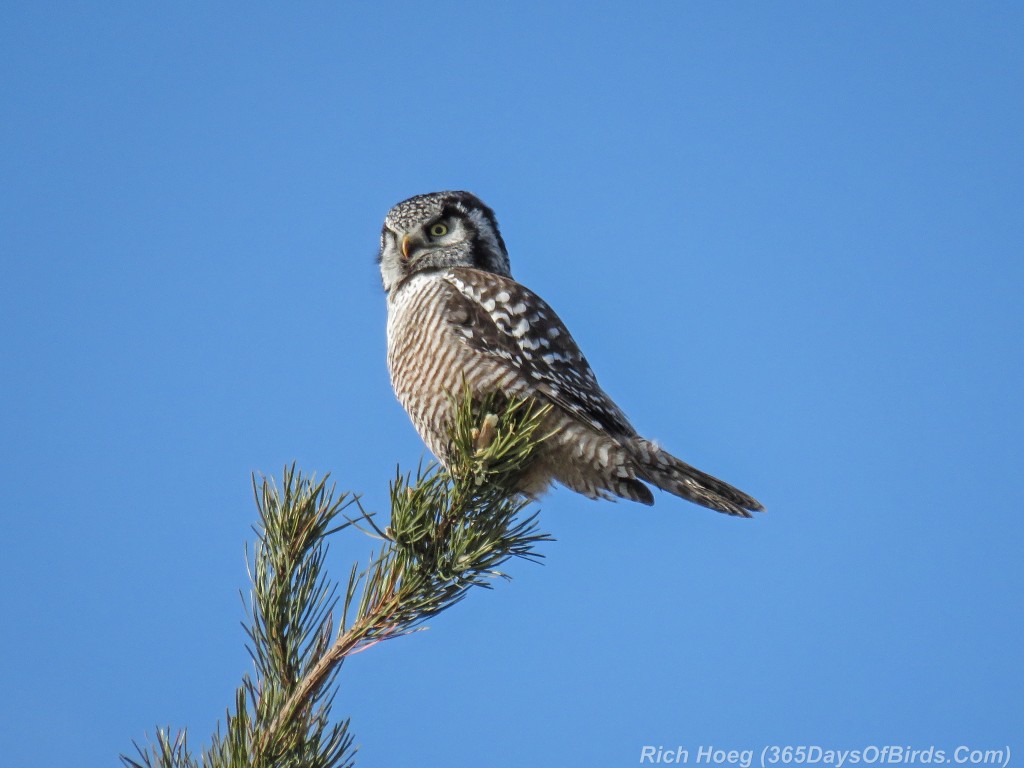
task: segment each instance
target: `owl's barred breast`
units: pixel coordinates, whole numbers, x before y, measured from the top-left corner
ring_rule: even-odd
[[[416,429],[433,454],[444,462],[447,458],[450,425],[453,417],[451,396],[460,394],[465,383],[475,392],[500,391],[512,396],[526,394],[525,387],[516,385],[517,376],[513,370],[492,365],[458,338],[459,331],[450,324],[446,315],[451,288],[442,272],[413,275],[389,301],[387,360],[393,386],[397,397],[409,414]]]
[[[453,323],[449,299],[457,289],[449,280],[459,280],[446,271],[416,274],[389,298],[388,333],[388,365],[394,391],[430,451],[447,464],[454,399],[467,384],[474,393],[498,392],[511,397],[539,396],[535,386],[514,367],[480,352],[468,344],[458,323]],[[608,487],[618,495],[649,503],[649,491],[630,481],[633,473],[628,470],[629,454],[617,441],[557,409],[551,411],[540,431],[551,436],[540,447],[530,467],[519,480],[520,491],[533,498],[543,494],[555,480],[591,498],[609,498]]]

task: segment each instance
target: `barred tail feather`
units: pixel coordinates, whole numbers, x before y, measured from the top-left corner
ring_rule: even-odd
[[[687,464],[643,438],[637,438],[634,443],[637,461],[636,476],[668,492],[711,509],[732,515],[750,518],[753,512],[763,511],[764,507],[755,499],[730,485]]]

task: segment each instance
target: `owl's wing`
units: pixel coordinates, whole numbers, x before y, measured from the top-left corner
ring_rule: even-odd
[[[459,267],[451,269],[446,277],[451,289],[447,304],[447,318],[455,335],[479,353],[514,369],[526,384],[575,418],[600,430],[627,436],[635,436],[636,432],[624,414],[601,389],[589,364],[560,318],[538,295],[511,279],[473,268]]]

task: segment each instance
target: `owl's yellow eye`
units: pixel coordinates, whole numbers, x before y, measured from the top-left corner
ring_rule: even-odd
[[[429,227],[429,234],[433,237],[437,238],[446,235],[449,231],[447,226],[442,223],[435,223]]]

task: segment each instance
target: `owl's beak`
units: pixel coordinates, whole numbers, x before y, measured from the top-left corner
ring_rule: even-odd
[[[425,240],[420,233],[416,232],[401,235],[401,244],[402,260],[407,263],[413,254],[415,254],[427,245]]]

